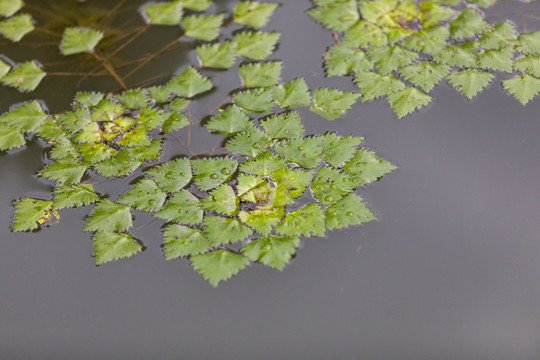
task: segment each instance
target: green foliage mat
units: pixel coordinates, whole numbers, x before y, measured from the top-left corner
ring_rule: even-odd
[[[359,95],[326,88],[311,90],[304,79],[282,80],[283,62],[276,60],[264,61],[276,49],[280,33],[261,31],[277,8],[277,4],[246,1],[237,3],[231,16],[212,13],[211,1],[179,0],[147,3],[139,10],[147,24],[117,45],[111,46],[110,34],[97,26],[103,21],[94,21],[86,26],[64,26],[61,32],[45,29],[26,15],[17,15],[25,8],[22,2],[0,2],[0,15],[6,17],[0,31],[9,41],[20,41],[28,32],[39,31],[57,38],[59,54],[87,59],[103,74],[114,80],[121,89],[109,93],[85,91],[77,93],[70,109],[49,115],[44,102],[33,100],[20,103],[0,116],[0,150],[16,151],[35,135],[47,144],[47,164],[38,175],[56,185],[49,199],[22,198],[16,202],[13,231],[33,231],[56,224],[65,210],[78,207],[93,206],[83,230],[92,234],[95,261],[98,265],[135,255],[146,248],[135,234],[141,227],[133,229],[134,215],[146,213],[163,222],[163,249],[166,260],[186,258],[197,271],[214,286],[236,274],[254,261],[281,271],[294,255],[303,237],[322,237],[329,231],[358,225],[375,219],[356,190],[395,170],[395,166],[360,146],[362,138],[331,133],[306,135],[301,116],[309,111],[332,120],[341,117],[354,103]],[[167,82],[147,87],[126,85],[130,76],[151,59],[153,55],[135,61],[135,68],[126,71],[114,56],[152,26],[180,26],[183,33],[180,38],[196,38],[195,52],[201,66],[186,66]],[[215,88],[212,79],[204,73],[206,69],[228,69],[237,64],[238,58],[243,58],[237,69],[243,85],[236,89],[201,122],[207,131],[221,136],[213,150],[205,154],[193,154],[189,146],[178,140],[179,144],[163,153],[164,139],[178,139],[176,134],[185,130],[188,135],[196,123],[190,111],[192,104]],[[34,91],[50,72],[36,59],[17,64],[6,59],[0,63],[1,82],[22,91]],[[146,170],[120,197],[111,199],[101,185],[118,177],[131,179],[141,174],[140,169]],[[160,159],[180,147],[186,150],[165,163]],[[233,22],[238,28],[227,36],[221,32]],[[212,155],[221,148],[224,155]]]
[[[481,9],[491,7],[497,0],[431,0],[425,1],[403,0],[338,0],[332,1],[314,0],[316,6],[309,11],[310,15],[326,27],[334,31],[336,45],[330,47],[324,56],[327,76],[352,76],[360,90],[358,94],[363,102],[385,97],[397,115],[401,118],[429,104],[433,98],[429,94],[435,86],[445,79],[458,91],[470,99],[489,86],[495,77],[492,72],[511,74],[502,83],[503,88],[525,106],[540,92],[540,31],[519,34],[513,23],[506,21],[495,24],[488,24]]]

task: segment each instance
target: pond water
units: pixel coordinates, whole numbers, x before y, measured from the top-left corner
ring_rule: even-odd
[[[523,107],[495,84],[470,103],[446,83],[434,89],[435,101],[425,110],[400,120],[385,102],[357,103],[344,118],[331,123],[308,111],[302,114],[307,133],[333,132],[366,136],[365,145],[399,166],[399,170],[360,190],[379,220],[345,231],[329,233],[327,238],[305,238],[297,256],[282,273],[255,265],[214,289],[193,271],[185,260],[165,262],[159,246],[162,240],[158,221],[137,232],[149,249],[129,259],[95,267],[90,235],[81,231],[88,208],[63,212],[60,224],[36,233],[10,233],[13,200],[25,196],[46,197],[52,186],[34,176],[43,167],[44,147],[37,141],[31,142],[25,150],[1,154],[0,229],[0,356],[6,359],[189,359],[212,358],[235,359],[491,359],[531,360],[540,358],[540,162],[540,124],[538,99]],[[273,58],[284,60],[284,81],[303,76],[313,88],[325,86],[354,91],[350,78],[325,78],[320,55],[333,43],[332,35],[304,13],[313,5],[307,0],[285,0],[265,29],[284,33]],[[234,69],[227,72],[208,71],[218,89],[193,105],[194,118],[200,118],[241,84]],[[66,107],[73,95],[72,85],[60,86],[48,78],[32,96],[45,99],[53,111]],[[196,60],[192,52],[187,57],[180,48],[168,54],[146,69],[134,83],[154,75],[153,71],[173,73]],[[141,38],[146,44],[164,43],[178,34],[169,29],[156,29]],[[193,132],[194,152],[207,150],[218,139],[202,131]],[[527,5],[507,0],[494,9],[501,13],[526,9]],[[106,184],[111,199],[124,191],[125,182]],[[2,110],[14,101],[15,92],[2,88]],[[218,1],[218,9],[230,8],[234,2]],[[138,213],[135,227],[148,219]],[[81,89],[92,89],[97,83],[91,81]],[[33,57],[32,48],[20,58]]]

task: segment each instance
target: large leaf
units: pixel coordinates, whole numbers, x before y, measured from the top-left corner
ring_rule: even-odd
[[[50,164],[40,172],[40,175],[51,180],[54,180],[60,183],[69,184],[75,184],[79,183],[86,172],[87,166],[83,164],[77,159],[69,157],[66,157]]]
[[[225,250],[218,250],[215,251],[193,256],[191,258],[191,264],[195,270],[205,278],[212,286],[216,287],[220,281],[226,280],[235,275],[249,264],[249,260],[247,257]]]
[[[79,184],[77,185],[58,185],[55,190],[54,201],[54,208],[57,209],[85,206],[94,203],[99,200],[99,197],[94,190],[93,186],[90,184]]]
[[[31,16],[27,14],[20,14],[9,18],[9,19],[0,22],[0,34],[1,34],[8,39],[14,42],[20,41],[25,35],[34,30],[33,20]]]
[[[448,77],[449,82],[459,91],[469,99],[471,99],[475,96],[481,91],[488,86],[494,77],[492,73],[487,72],[473,69],[468,69],[456,73],[450,74]]]
[[[0,123],[3,123],[11,127],[25,132],[30,131],[34,131],[46,120],[47,116],[39,102],[34,100],[23,104],[0,116]]]
[[[33,61],[27,61],[13,68],[12,71],[0,79],[6,85],[16,88],[21,91],[31,91],[35,90],[45,76],[47,74]]]
[[[99,231],[93,236],[94,252],[93,256],[96,258],[96,265],[98,265],[124,258],[130,257],[143,249],[141,244],[135,240],[128,234],[103,231]]]
[[[328,89],[322,88],[314,91],[313,96],[313,102],[310,110],[324,117],[329,120],[334,120],[342,116],[356,101],[361,94],[358,94],[345,92],[335,89]]]
[[[527,74],[523,74],[503,81],[503,87],[519,101],[524,105],[534,98],[540,91],[540,79],[531,76]]]
[[[104,199],[95,205],[94,209],[87,222],[84,230],[91,232],[95,231],[116,232],[122,232],[128,230],[132,225],[132,218],[129,206],[125,206],[106,199]]]
[[[52,211],[53,202],[49,201],[27,198],[18,201],[15,207],[15,215],[13,223],[13,231],[21,231],[34,230],[36,229],[47,220],[52,217],[57,217],[59,216]]]
[[[100,31],[84,28],[76,28],[68,27],[65,28],[60,46],[60,52],[64,55],[69,55],[86,52],[92,52],[101,39],[103,38],[104,34]]]

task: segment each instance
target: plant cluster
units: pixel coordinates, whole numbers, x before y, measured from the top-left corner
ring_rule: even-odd
[[[504,89],[524,105],[540,93],[540,31],[520,34],[511,22],[504,21],[494,25],[488,23],[480,9],[492,6],[497,0],[430,0],[426,1],[404,0],[314,0],[316,6],[308,12],[311,16],[333,31],[337,44],[329,48],[325,55],[325,66],[328,76],[352,75],[360,90],[359,94],[363,102],[385,97],[397,115],[401,118],[429,104],[433,98],[429,94],[436,85],[445,79],[456,89],[470,100],[474,97],[495,79],[493,72],[501,72],[513,75],[502,82]]]

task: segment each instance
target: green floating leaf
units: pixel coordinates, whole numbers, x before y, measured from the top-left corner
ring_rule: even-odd
[[[361,47],[374,46],[374,47],[387,45],[388,41],[388,37],[386,33],[380,27],[362,20],[357,21],[346,33],[342,43],[345,46],[353,48],[357,47]]]
[[[78,92],[75,97],[75,101],[80,104],[82,105],[89,106],[95,106],[103,99],[104,95],[105,94],[98,92],[94,92],[84,91],[82,92]]]
[[[124,92],[118,95],[117,94],[117,99],[125,108],[129,109],[133,109],[135,110],[144,108],[148,106],[150,100],[147,95],[145,89],[131,89]]]
[[[205,126],[209,131],[221,134],[230,137],[235,135],[243,130],[252,123],[251,119],[235,105],[229,106],[219,114],[211,118]]]
[[[109,262],[124,258],[130,257],[143,250],[142,245],[128,234],[103,231],[99,231],[93,236],[94,252],[93,256],[96,258],[96,265],[100,265]]]
[[[12,16],[24,6],[24,2],[21,0],[0,0],[0,15],[6,17],[10,17]]]
[[[273,110],[274,106],[274,96],[272,88],[260,88],[256,89],[252,89],[240,92],[234,95],[233,99],[236,104],[237,105],[249,113],[262,114],[268,114]]]
[[[434,54],[439,52],[445,47],[450,36],[450,33],[447,27],[435,27],[437,28],[428,29],[419,31],[415,34],[403,42],[403,46],[409,49],[417,51],[421,51],[425,53]]]
[[[379,26],[393,28],[400,27],[402,23],[405,23],[414,19],[420,15],[418,7],[414,1],[402,1],[402,2],[391,0],[389,1],[367,1],[359,3],[363,18],[372,23],[378,24]]]
[[[341,229],[354,225],[358,225],[362,223],[371,221],[375,219],[374,215],[366,207],[362,199],[358,196],[353,194],[349,194],[336,203],[328,207],[326,211],[325,223],[328,230]]]
[[[325,162],[334,167],[338,168],[343,166],[347,161],[351,159],[356,151],[356,147],[363,141],[363,137],[355,137],[351,136],[341,137],[334,133],[329,133],[322,136],[323,140],[323,146],[322,157]]]
[[[274,139],[289,139],[301,137],[304,135],[304,129],[299,113],[295,112],[290,112],[272,116],[260,122],[261,126],[265,129],[266,133]]]
[[[356,74],[355,81],[358,87],[360,87],[363,102],[379,98],[383,96],[392,94],[405,88],[405,84],[393,75],[383,75],[373,72],[361,72]]]
[[[292,163],[297,164],[302,167],[307,169],[316,167],[320,164],[323,149],[322,144],[322,137],[309,137],[298,139],[293,139],[287,143],[278,145],[275,147],[275,151],[289,162]]]
[[[193,168],[195,184],[203,191],[209,190],[218,186],[230,180],[234,174],[238,166],[238,162],[231,158],[214,158],[212,159],[200,159],[191,161]]]
[[[311,185],[311,189],[315,198],[323,204],[331,204],[337,202],[345,195],[353,191],[356,186],[351,180],[348,174],[326,167],[322,167],[317,172]]]
[[[13,230],[18,232],[22,231],[35,230],[48,219],[52,217],[58,218],[58,215],[52,210],[53,202],[29,198],[25,198],[18,201],[15,207],[15,216],[13,222]]]
[[[6,38],[14,42],[20,41],[25,35],[34,30],[33,20],[31,16],[27,14],[19,14],[0,22],[0,33]]]
[[[239,200],[236,195],[233,188],[229,185],[220,185],[211,192],[210,191],[209,196],[203,199],[202,202],[203,207],[207,210],[214,211],[220,214],[227,215],[233,215],[238,212],[239,204]]]
[[[535,32],[518,35],[517,42],[516,50],[524,54],[540,54],[540,30]]]
[[[430,92],[436,84],[438,84],[441,80],[447,76],[450,71],[450,67],[446,65],[433,63],[431,62],[426,61],[410,65],[401,69],[400,70],[401,75],[408,81],[417,86],[422,88],[425,92]]]
[[[283,235],[290,236],[300,236],[309,237],[313,236],[320,237],[324,236],[326,228],[324,224],[325,220],[323,211],[319,205],[315,204],[310,204],[300,209],[292,212],[286,215],[282,222],[276,227],[276,232]]]
[[[342,116],[356,101],[361,94],[348,93],[335,89],[328,89],[322,88],[314,91],[313,96],[313,102],[310,110],[322,116],[328,120],[334,120]]]
[[[23,135],[20,130],[0,123],[0,150],[8,150],[13,148],[17,148],[24,145],[26,141]]]
[[[488,8],[497,2],[497,0],[465,0],[469,3],[472,4],[477,5],[483,8]]]
[[[283,63],[280,61],[271,61],[273,62],[247,64],[239,67],[239,73],[243,81],[244,87],[261,88],[270,87],[277,84],[280,80]]]
[[[239,216],[240,220],[247,225],[258,232],[264,235],[269,235],[275,225],[279,223],[285,214],[285,210],[282,208],[276,208],[268,210],[264,209],[262,210],[240,211]]]
[[[233,218],[220,217],[216,216],[206,216],[202,222],[205,227],[204,230],[211,245],[216,246],[235,243],[239,241],[243,240],[252,234],[252,230],[247,226],[243,224],[239,221]]]
[[[479,54],[477,58],[479,67],[495,71],[512,72],[514,59],[514,52],[512,48],[505,47],[500,49],[491,50],[487,50]]]
[[[34,61],[28,61],[14,67],[11,72],[6,75],[1,79],[4,84],[12,87],[16,88],[21,91],[32,91],[36,89],[39,84],[46,74]]]
[[[172,79],[167,83],[167,87],[171,92],[189,99],[197,95],[205,92],[209,90],[213,87],[212,82],[207,78],[201,75],[197,70],[192,67],[187,67],[183,72]]]
[[[253,60],[262,60],[269,56],[274,50],[280,38],[281,34],[279,33],[251,32],[241,32],[235,36],[235,41],[237,45],[237,53],[240,55]]]
[[[486,31],[478,40],[481,47],[487,50],[498,49],[504,46],[511,45],[517,37],[517,33],[515,28],[513,24],[508,21],[504,21],[496,25],[492,28]]]
[[[143,179],[137,183],[128,191],[124,195],[118,199],[119,203],[130,206],[136,209],[149,212],[153,212],[162,207],[165,201],[167,194],[160,190],[154,181],[147,179]]]
[[[286,108],[302,107],[306,107],[310,105],[311,101],[311,97],[308,85],[303,78],[299,78],[281,85],[277,85],[273,88],[273,92],[275,100],[281,108],[288,109]]]
[[[246,160],[241,166],[241,171],[250,174],[262,176],[268,176],[272,173],[279,169],[286,168],[287,164],[282,158],[269,151],[261,154],[251,159]]]
[[[57,210],[67,208],[86,206],[94,203],[99,200],[99,197],[94,190],[93,186],[90,184],[80,184],[76,185],[58,185],[55,190],[54,201],[54,208]]]
[[[272,3],[262,3],[262,4],[257,1],[244,1],[237,4],[234,9],[234,14],[233,21],[237,23],[249,26],[253,28],[260,28],[266,25],[275,10],[278,6],[278,4]]]
[[[360,17],[358,10],[357,5],[355,0],[336,0],[338,1],[329,2],[322,6],[318,6],[308,11],[308,14],[323,24],[330,29],[338,31],[345,31],[355,23]]]
[[[482,90],[487,87],[494,77],[495,76],[491,73],[483,71],[471,69],[467,69],[456,73],[450,74],[448,77],[449,82],[459,91],[469,99],[471,99],[475,96]]]
[[[241,250],[243,254],[253,261],[260,262],[270,267],[280,270],[282,270],[294,254],[300,243],[300,241],[297,237],[277,236],[269,236],[253,240],[253,241],[248,244],[244,245]]]
[[[155,167],[147,172],[147,173],[155,182],[160,188],[167,192],[172,193],[179,191],[185,187],[191,181],[192,177],[191,164],[189,159],[181,158]]]
[[[196,16],[198,15],[184,17],[182,24],[184,27],[186,35],[194,38],[206,41],[211,41],[215,39],[219,36],[219,32],[223,22],[224,14],[219,15],[201,16]]]
[[[434,56],[434,61],[443,64],[459,67],[474,67],[477,61],[476,58],[476,54],[478,50],[478,46],[477,42],[472,41],[457,45],[450,45],[445,48],[440,52]]]
[[[527,73],[536,77],[540,77],[540,55],[525,55],[514,62],[514,70],[515,70]]]
[[[162,2],[156,3],[152,3],[144,7],[144,12],[147,16],[150,23],[154,25],[178,25],[182,19],[183,11],[182,0],[176,0],[178,1]]]
[[[204,11],[212,4],[212,0],[180,0],[184,7],[188,9],[200,12]]]
[[[481,33],[489,26],[484,19],[483,15],[478,11],[471,8],[464,8],[458,17],[450,23],[450,34],[453,39],[461,39],[468,38],[472,37]]]
[[[326,55],[326,65],[327,75],[330,76],[349,75],[351,72],[355,72],[371,70],[373,69],[373,63],[367,56],[363,50],[358,48],[352,48],[341,45],[337,45],[332,47]]]
[[[181,190],[173,195],[167,202],[155,215],[155,217],[169,221],[174,221],[182,224],[191,225],[199,224],[203,220],[204,212],[199,199],[186,190]]]
[[[179,130],[191,124],[189,120],[184,114],[175,112],[171,114],[169,118],[163,122],[161,129],[161,133],[166,133]]]
[[[118,152],[117,150],[108,146],[104,144],[83,144],[79,146],[79,152],[86,162],[93,164],[100,162],[109,158]]]
[[[107,199],[103,199],[95,205],[92,213],[88,219],[84,231],[92,232],[94,231],[117,232],[122,232],[128,230],[132,225],[132,218],[129,206],[125,206],[111,201]]]
[[[441,24],[452,17],[456,14],[455,10],[438,4],[434,2],[430,2],[426,1],[419,4],[420,10],[421,12],[420,17],[420,21],[423,27],[426,28]]]
[[[379,180],[380,178],[396,169],[397,167],[391,163],[379,157],[373,152],[361,149],[355,153],[354,157],[343,166],[343,170],[353,178],[356,185],[360,186]]]
[[[87,166],[83,164],[78,160],[73,158],[66,157],[50,164],[40,172],[40,175],[51,180],[54,180],[60,183],[69,184],[76,184],[80,182],[87,169]]]
[[[166,260],[169,260],[187,256],[196,255],[204,252],[211,246],[201,230],[187,227],[182,225],[170,224],[172,225],[167,226],[164,232],[164,242],[163,244]]]
[[[251,157],[256,156],[265,151],[272,142],[272,139],[266,134],[255,126],[250,126],[227,142],[226,148],[228,151],[240,155],[249,156]]]
[[[47,115],[43,110],[39,102],[34,100],[23,104],[0,116],[0,122],[18,130],[27,132],[34,131],[47,119]]]
[[[523,74],[503,81],[503,87],[519,101],[524,105],[534,98],[540,91],[540,80],[527,74]]]
[[[147,131],[145,127],[141,125],[139,125],[132,130],[124,134],[117,142],[119,145],[132,147],[137,146],[146,146],[150,145],[150,140],[147,134]]]
[[[372,48],[368,49],[369,56],[379,71],[379,74],[386,75],[400,67],[406,66],[414,61],[418,58],[418,53],[405,49],[399,46],[395,45],[396,46]]]
[[[234,64],[236,55],[236,42],[222,42],[224,43],[208,44],[202,45],[196,48],[196,52],[201,62],[202,66],[209,68],[228,69]]]
[[[68,27],[65,28],[60,46],[60,52],[64,55],[69,55],[87,52],[92,52],[104,35],[101,31],[85,28],[80,28]]]
[[[191,258],[191,264],[195,270],[205,278],[212,286],[216,287],[220,282],[228,279],[235,275],[249,264],[249,259],[244,256],[225,250],[218,250],[215,251],[193,256]]]
[[[405,89],[398,91],[388,96],[388,100],[394,111],[395,111],[399,118],[401,118],[425,106],[431,102],[433,98],[430,96],[413,87],[410,87]]]
[[[3,60],[0,57],[0,78],[1,78],[7,74],[11,69],[11,65],[7,63]]]

